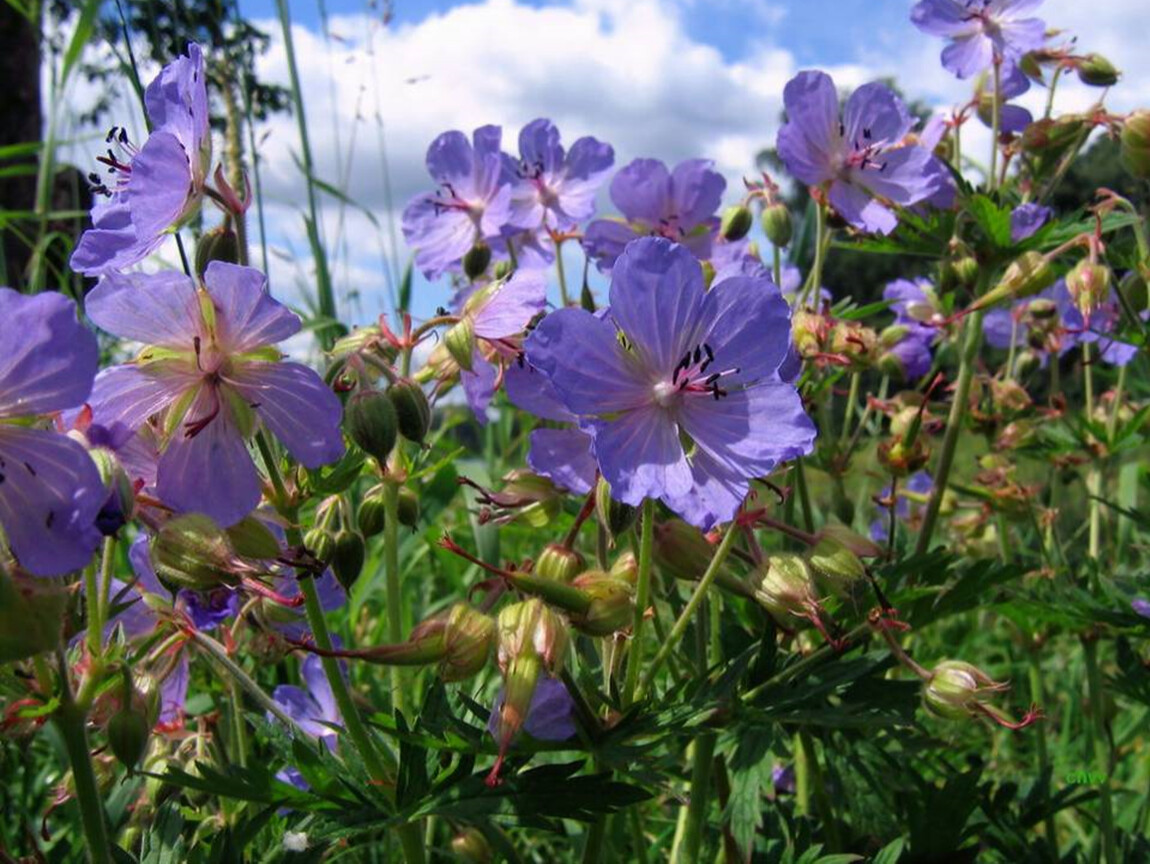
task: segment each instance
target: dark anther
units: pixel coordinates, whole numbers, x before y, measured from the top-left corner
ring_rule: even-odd
[[[871,129],[866,127],[864,127],[863,131],[863,135],[865,140],[871,140],[872,136]]]
[[[46,528],[50,529],[53,525],[55,517],[55,514],[53,510],[49,510],[46,517],[45,522]]]
[[[23,464],[29,474],[36,478],[37,473],[34,468],[29,462],[25,461]]]

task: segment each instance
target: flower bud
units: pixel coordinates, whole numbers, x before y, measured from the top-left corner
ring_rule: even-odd
[[[995,694],[1007,689],[1006,685],[995,681],[976,667],[966,662],[948,660],[937,663],[926,682],[923,692],[923,701],[928,710],[946,719],[960,719],[981,714],[980,706]]]
[[[143,712],[130,706],[125,706],[110,718],[106,728],[106,732],[110,748],[119,762],[132,772],[143,757],[147,748],[150,732],[149,723]]]
[[[1111,274],[1109,268],[1101,264],[1093,263],[1088,259],[1083,259],[1066,275],[1066,285],[1071,296],[1079,310],[1085,315],[1098,308],[1109,298]]]
[[[568,584],[583,570],[585,563],[583,556],[576,551],[560,544],[553,543],[546,546],[535,562],[534,573],[540,577]]]
[[[998,284],[989,292],[976,300],[973,309],[983,309],[1004,300],[1018,300],[1036,295],[1052,285],[1058,277],[1043,253],[1031,250],[1022,254],[1009,265]]]
[[[1058,307],[1055,301],[1044,298],[1036,298],[1027,305],[1026,315],[1035,320],[1036,325],[1044,322],[1054,320],[1058,315]]]
[[[494,281],[500,281],[505,280],[514,273],[514,268],[511,260],[502,260],[496,263],[493,275]]]
[[[463,603],[457,603],[450,609],[444,630],[445,655],[439,666],[439,677],[447,683],[465,680],[479,673],[485,667],[494,647],[496,638],[496,622],[489,616]]]
[[[562,669],[569,641],[566,622],[540,599],[530,598],[524,601],[507,606],[500,613],[497,620],[498,636],[498,663],[505,676],[513,661],[531,657],[537,658],[549,673],[556,674]]]
[[[224,531],[234,552],[241,557],[256,560],[274,559],[281,554],[281,545],[279,540],[263,521],[250,515]]]
[[[1080,61],[1077,68],[1078,77],[1086,85],[1098,87],[1110,87],[1117,83],[1121,74],[1107,58],[1092,52]]]
[[[473,356],[476,346],[473,323],[469,317],[464,317],[447,331],[444,337],[444,344],[451,356],[462,370],[471,372],[473,363]]]
[[[1055,119],[1040,119],[1028,125],[1022,133],[1022,146],[1026,151],[1056,157],[1077,140],[1086,123],[1086,118],[1080,115],[1065,115]]]
[[[408,379],[400,379],[385,391],[395,409],[398,429],[401,435],[408,440],[417,443],[422,443],[431,427],[431,410],[429,402],[422,388],[416,383]]]
[[[344,413],[344,425],[350,437],[363,451],[384,465],[397,441],[398,421],[395,408],[391,400],[381,391],[370,389],[359,391],[349,400]]]
[[[770,242],[776,247],[785,247],[789,245],[793,237],[793,221],[789,210],[785,204],[777,202],[764,207],[761,218],[761,224],[764,232]]]
[[[909,335],[910,331],[909,325],[901,324],[892,324],[880,332],[878,339],[878,343],[879,347],[885,350],[896,346]]]
[[[164,524],[152,542],[149,556],[159,580],[179,587],[195,590],[208,590],[221,584],[235,581],[233,570],[234,552],[227,537],[214,520],[203,514],[192,513],[175,517]]]
[[[954,274],[959,284],[963,286],[972,286],[977,280],[980,270],[980,266],[976,258],[968,255],[958,259],[953,263]]]
[[[331,561],[334,554],[334,535],[323,525],[318,525],[311,528],[304,534],[303,539],[305,547],[317,560],[326,564]]]
[[[492,249],[485,243],[481,241],[471,247],[461,260],[464,273],[469,280],[473,281],[485,273],[492,257]]]
[[[632,585],[636,585],[638,574],[638,562],[635,553],[630,550],[626,550],[615,559],[610,568],[610,575],[623,580]]]
[[[209,264],[214,261],[219,261],[232,264],[239,264],[239,246],[237,236],[231,228],[222,225],[204,232],[196,246],[195,257],[195,273],[201,280]]]
[[[653,561],[662,571],[674,578],[689,581],[699,581],[709,565],[714,551],[700,530],[679,519],[672,519],[655,525],[654,534]]]
[[[866,537],[841,524],[834,523],[824,526],[815,536],[818,541],[831,540],[843,546],[860,558],[873,558],[883,555],[883,547]]]
[[[781,626],[793,627],[808,617],[817,604],[810,568],[802,557],[792,554],[780,554],[771,556],[755,579],[754,597]]]
[[[60,643],[62,629],[70,594],[54,581],[8,573],[0,565],[0,664],[26,659],[53,648]]]
[[[418,496],[413,490],[405,486],[399,488],[397,499],[397,514],[399,525],[413,529],[417,527],[421,513],[421,508]]]
[[[638,518],[639,512],[638,508],[618,501],[612,497],[609,483],[601,476],[597,482],[595,503],[597,519],[599,523],[607,532],[609,544],[613,546],[618,536],[624,533],[634,525]]]
[[[589,571],[576,578],[573,584],[591,597],[591,603],[586,613],[572,618],[573,625],[582,632],[592,636],[608,636],[632,624],[634,616],[634,588],[626,581],[601,571]]]
[[[477,828],[469,827],[460,832],[451,840],[451,850],[463,864],[490,864],[494,859],[494,853],[489,843],[482,833]]]
[[[822,537],[808,553],[807,560],[819,585],[824,591],[845,598],[851,596],[865,580],[866,570],[858,556],[845,545],[830,537]]]
[[[350,589],[358,578],[363,568],[366,555],[364,538],[359,532],[343,528],[333,536],[333,548],[330,564],[331,568],[341,585],[346,589]]]
[[[732,242],[743,239],[749,232],[753,224],[753,216],[749,208],[744,205],[735,205],[726,209],[721,217],[720,230],[720,236],[725,240]]]
[[[130,517],[135,505],[135,492],[131,481],[115,454],[101,446],[89,450],[89,454],[95,463],[103,484],[108,491],[108,496],[96,519],[96,526],[104,536],[115,536]]]
[[[377,486],[370,490],[362,500],[356,514],[357,529],[366,538],[378,535],[384,528],[386,507],[381,487]]]

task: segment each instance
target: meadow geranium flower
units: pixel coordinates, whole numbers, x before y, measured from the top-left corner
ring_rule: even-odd
[[[527,361],[549,378],[562,404],[592,432],[595,459],[616,500],[636,506],[647,498],[659,498],[688,521],[705,528],[733,517],[749,488],[749,479],[769,473],[779,462],[810,450],[816,432],[794,387],[777,376],[790,348],[789,310],[776,288],[765,278],[730,277],[706,292],[700,264],[687,248],[662,238],[644,238],[629,245],[613,269],[609,310],[602,318],[574,307],[550,314],[537,326],[525,344]]]
[[[512,222],[531,228],[544,227],[557,230],[568,230],[594,214],[596,194],[614,163],[614,152],[611,146],[588,136],[576,140],[568,151],[562,146],[559,131],[550,120],[541,118],[526,125],[519,134],[519,160],[504,156],[510,171],[518,180],[512,192]]]
[[[101,537],[94,523],[108,495],[96,467],[84,447],[72,439],[27,421],[80,405],[89,395],[97,368],[99,352],[95,336],[79,322],[74,303],[55,291],[27,297],[7,288],[0,288],[0,525],[0,532],[19,564],[33,575],[59,575],[86,565]]]
[[[277,685],[272,694],[272,698],[306,735],[319,740],[330,750],[334,751],[338,740],[339,729],[333,727],[341,726],[342,719],[330,685],[318,656],[309,654],[301,663],[301,675],[305,688],[292,685]],[[309,787],[296,766],[287,766],[276,774],[277,779],[305,790]]]
[[[885,543],[889,538],[892,520],[907,522],[913,526],[920,520],[925,508],[925,500],[933,488],[933,478],[927,471],[919,471],[909,477],[898,486],[895,505],[892,511],[888,510],[883,516],[873,521],[870,527],[870,535],[876,542]],[[891,495],[892,486],[885,486],[878,496],[884,499]]]
[[[623,219],[597,219],[586,228],[583,242],[586,251],[602,272],[608,273],[627,244],[640,236],[660,236],[682,244],[701,260],[710,259],[712,243],[721,222],[715,214],[720,205],[726,185],[725,179],[713,169],[713,162],[701,159],[685,160],[669,172],[665,164],[655,159],[636,159],[621,170],[613,179],[610,186],[610,198],[622,215]]]
[[[1035,234],[1046,224],[1053,214],[1053,209],[1034,203],[1028,203],[1019,206],[1012,211],[1011,218],[1011,239],[1013,243],[1019,243],[1030,238]]]
[[[155,483],[157,498],[177,511],[205,513],[225,528],[249,513],[260,501],[260,481],[246,443],[261,422],[303,466],[316,467],[339,459],[344,449],[340,428],[342,410],[339,400],[312,369],[297,363],[281,362],[275,345],[300,331],[301,319],[266,293],[266,278],[255,269],[214,261],[205,271],[203,288],[197,289],[192,280],[178,273],[107,275],[88,297],[87,313],[98,326],[123,339],[146,343],[133,363],[108,368],[98,375],[91,399],[94,421],[106,427],[123,426],[136,431],[151,417],[162,412],[160,455]]]
[[[576,733],[574,701],[562,681],[548,676],[541,676],[534,689],[526,718],[521,729],[535,739],[543,741],[562,741],[572,738]],[[499,716],[504,700],[504,692],[501,688],[493,705],[487,728],[493,736],[498,736]]]
[[[438,187],[433,194],[422,193],[411,200],[403,212],[402,229],[406,241],[415,248],[415,263],[428,279],[435,279],[449,271],[458,270],[463,257],[478,241],[493,242],[509,227],[528,228],[528,224],[514,224],[511,202],[514,177],[501,154],[501,127],[489,125],[475,130],[471,141],[461,132],[453,130],[440,135],[429,146],[426,159],[427,169]]]
[[[932,170],[933,154],[924,148],[912,145],[898,146],[914,124],[902,101],[886,86],[876,83],[864,85],[853,92],[840,115],[838,98],[833,80],[823,72],[801,72],[787,84],[783,93],[788,121],[780,130],[777,143],[779,155],[792,175],[806,184],[827,187],[829,202],[844,219],[861,230],[886,234],[894,230],[898,218],[879,198],[904,206],[927,199],[938,190],[939,172]]]
[[[96,191],[106,197],[93,208],[93,228],[85,232],[71,257],[71,268],[86,275],[99,275],[128,267],[155,251],[172,231],[194,213],[202,197],[210,148],[209,117],[202,51],[196,43],[188,43],[188,53],[165,67],[145,91],[145,108],[153,130],[141,147],[134,146],[124,128],[114,126],[107,136],[108,152],[98,160],[107,167],[107,179],[96,173],[90,175]]]
[[[942,66],[960,78],[965,79],[988,69],[995,61],[1016,60],[1026,53],[1041,48],[1045,41],[1045,24],[1042,20],[1027,16],[1042,4],[1042,0],[922,0],[912,8],[911,20],[923,32],[951,40],[942,53]]]

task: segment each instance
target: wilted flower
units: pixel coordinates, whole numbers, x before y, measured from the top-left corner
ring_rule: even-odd
[[[720,205],[726,182],[709,160],[694,159],[681,162],[670,172],[662,161],[652,159],[636,159],[617,173],[610,186],[611,199],[624,219],[597,219],[586,228],[583,242],[587,253],[602,272],[609,273],[627,244],[638,237],[649,236],[663,237],[686,246],[698,259],[705,260],[711,256],[712,244],[721,222],[714,214]]]
[[[942,66],[960,78],[968,78],[989,68],[995,61],[1018,60],[1026,53],[1041,48],[1045,41],[1045,24],[1041,19],[1024,17],[1041,5],[1042,0],[922,0],[912,9],[911,20],[923,32],[951,40],[942,53]]]
[[[208,104],[202,52],[199,44],[188,43],[188,53],[164,68],[145,91],[145,109],[154,130],[140,148],[132,145],[124,128],[114,127],[106,138],[110,149],[98,160],[107,166],[110,182],[93,173],[90,178],[106,197],[93,208],[93,228],[84,233],[71,258],[72,269],[87,275],[101,275],[136,264],[157,249],[172,231],[196,211],[202,196],[210,145]]]
[[[132,363],[105,369],[97,378],[91,401],[95,420],[106,427],[121,425],[135,431],[152,415],[164,411],[162,452],[157,469],[156,491],[160,500],[179,511],[205,513],[224,526],[232,525],[256,507],[260,499],[260,481],[246,443],[260,420],[302,464],[312,468],[338,460],[344,449],[339,423],[342,409],[339,400],[312,369],[297,363],[282,362],[274,345],[299,332],[301,320],[265,292],[266,278],[254,269],[214,261],[206,270],[203,288],[197,289],[191,279],[175,273],[107,275],[88,298],[88,314],[99,326],[115,335],[147,344]]]
[[[601,318],[580,309],[563,309],[544,318],[526,342],[527,360],[549,379],[564,406],[593,433],[596,460],[616,499],[634,507],[647,498],[659,498],[691,523],[707,528],[733,517],[749,488],[749,479],[771,472],[781,461],[809,452],[816,433],[793,386],[778,379],[779,368],[790,351],[789,309],[770,281],[743,277],[727,279],[705,292],[700,264],[686,248],[658,237],[633,242],[619,259],[613,272],[609,313]]]
[[[896,216],[876,195],[903,207],[924,200],[936,192],[940,175],[929,169],[935,157],[928,149],[912,145],[898,146],[915,123],[900,99],[885,85],[874,83],[861,86],[851,95],[840,116],[838,97],[833,80],[823,72],[801,72],[787,84],[783,94],[788,120],[778,134],[778,153],[792,175],[811,186],[828,186],[828,201],[843,218],[860,230],[888,234],[898,225]]]
[[[0,288],[0,405],[0,528],[20,566],[34,575],[59,575],[85,566],[101,538],[95,522],[108,495],[95,464],[80,443],[53,431],[23,421],[72,408],[88,398],[97,369],[98,349],[95,336],[78,322],[75,304],[55,291],[27,297],[7,288]]]

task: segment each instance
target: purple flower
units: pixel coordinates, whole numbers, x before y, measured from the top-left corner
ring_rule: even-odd
[[[153,131],[139,149],[130,142],[125,129],[115,126],[107,136],[108,154],[98,160],[106,166],[110,181],[93,172],[90,176],[97,192],[107,196],[93,208],[93,228],[85,232],[71,258],[71,268],[87,275],[99,275],[122,269],[143,260],[163,243],[167,236],[198,208],[202,194],[210,147],[208,104],[202,52],[196,43],[188,43],[188,53],[165,67],[145,91],[145,106]]]
[[[7,288],[0,288],[0,532],[22,568],[35,575],[59,575],[85,566],[101,538],[94,523],[108,495],[94,463],[81,444],[54,431],[22,421],[78,406],[89,396],[97,368],[99,352],[95,336],[78,321],[74,303],[55,291],[27,297]]]
[[[174,650],[180,651],[176,661],[162,681],[160,691],[160,708],[157,721],[157,730],[162,731],[173,731],[183,727],[186,700],[190,676],[188,653],[178,645]]]
[[[932,321],[941,314],[931,283],[926,279],[910,280],[900,279],[888,284],[884,290],[883,299],[891,302],[890,309],[896,313],[895,326],[906,331],[896,344],[889,346],[887,356],[895,363],[905,380],[912,381],[925,375],[930,371],[933,361],[932,348],[937,336],[937,330],[925,322]]]
[[[246,442],[261,421],[303,465],[314,468],[337,460],[345,450],[340,430],[341,403],[315,372],[298,363],[282,362],[274,345],[299,332],[300,319],[266,293],[266,278],[254,269],[214,261],[205,271],[203,288],[197,290],[192,280],[178,273],[106,275],[88,298],[88,315],[102,328],[122,338],[147,344],[133,363],[105,369],[97,378],[91,398],[94,420],[107,428],[119,424],[136,431],[153,415],[163,412],[162,428],[166,435],[157,469],[156,496],[177,511],[203,512],[225,527],[237,522],[259,503],[260,482]]]
[[[188,616],[197,630],[205,631],[212,630],[239,612],[239,594],[230,586],[221,586],[207,592],[181,590],[177,596],[177,603]]]
[[[885,85],[874,83],[861,86],[850,96],[840,116],[838,99],[833,80],[823,72],[801,72],[787,84],[783,94],[788,121],[780,130],[777,143],[779,154],[790,173],[805,184],[829,187],[829,202],[843,218],[860,230],[889,234],[897,225],[897,217],[878,197],[905,207],[925,199],[935,193],[941,178],[932,168],[933,153],[921,146],[898,146],[914,123],[900,99]]]
[[[912,509],[911,495],[916,499],[923,499],[933,490],[933,479],[930,474],[924,471],[919,471],[908,478],[898,486],[896,503],[892,515],[887,511],[872,523],[870,529],[871,536],[876,542],[884,543],[888,540],[892,518],[906,522],[916,522],[926,505],[917,501]],[[880,494],[879,498],[888,498],[891,494],[891,486],[885,486]]]
[[[272,693],[272,698],[306,735],[320,740],[329,750],[335,751],[339,730],[332,726],[342,726],[342,719],[331,688],[318,655],[308,655],[301,664],[301,673],[306,689],[291,685],[278,685]],[[304,790],[309,788],[301,773],[293,766],[288,766],[277,773],[277,779]]]
[[[1030,238],[1044,226],[1053,214],[1052,209],[1035,203],[1028,203],[1019,206],[1012,211],[1011,218],[1011,242],[1019,243]]]
[[[911,20],[921,31],[950,40],[941,57],[943,67],[960,78],[968,78],[989,68],[995,61],[1016,60],[1026,53],[1041,48],[1045,41],[1045,24],[1041,19],[1024,17],[1041,5],[1042,0],[922,0],[912,8]]]
[[[594,214],[596,194],[614,163],[613,147],[590,137],[579,138],[567,152],[560,143],[560,132],[550,120],[540,118],[526,125],[519,135],[519,160],[504,156],[508,169],[519,180],[512,192],[512,223],[534,229],[542,226],[557,230],[568,230]]]
[[[546,301],[546,278],[538,271],[517,270],[506,282],[496,283],[475,292],[466,302],[462,315],[471,322],[476,341],[471,370],[461,370],[461,380],[468,403],[481,425],[487,422],[487,408],[496,390],[502,365],[519,360],[520,348],[516,337],[524,331],[532,319],[544,309]]]
[[[474,131],[472,143],[461,131],[449,131],[438,136],[429,147],[426,159],[428,171],[439,188],[432,194],[422,193],[409,202],[402,215],[402,229],[406,241],[416,249],[415,263],[428,279],[435,279],[449,271],[458,270],[462,257],[479,241],[493,242],[513,223],[511,198],[513,178],[501,152],[501,129],[497,126],[484,126]],[[527,223],[513,227],[528,228]]]
[[[776,763],[772,768],[771,776],[773,789],[777,795],[794,795],[797,789],[795,771],[793,765],[785,765]]]
[[[577,732],[574,716],[574,703],[564,684],[558,679],[542,676],[538,681],[533,693],[527,716],[522,728],[535,739],[549,741],[562,741],[573,737]],[[501,689],[493,705],[487,728],[492,735],[497,735],[499,714],[504,700],[504,693]]]
[[[1140,350],[1138,346],[1117,339],[1113,334],[1117,330],[1122,316],[1120,302],[1115,290],[1111,287],[1107,300],[1091,311],[1088,317],[1084,317],[1078,307],[1071,301],[1068,306],[1063,307],[1063,323],[1069,333],[1077,336],[1079,342],[1094,344],[1102,362],[1119,367],[1127,365],[1138,356]],[[1059,283],[1069,299],[1069,292],[1064,281]]]
[[[715,212],[720,205],[727,181],[713,169],[713,161],[698,159],[684,161],[669,172],[665,164],[655,159],[637,159],[620,170],[610,184],[610,197],[624,219],[597,219],[587,227],[583,242],[587,254],[594,259],[602,272],[609,273],[626,245],[637,237],[657,235],[684,245],[700,260],[710,259],[713,240],[720,224]]]
[[[1150,601],[1140,598],[1131,601],[1131,608],[1138,614],[1143,617],[1150,618]]]
[[[1032,112],[1022,106],[1007,104],[1007,100],[1013,99],[1028,92],[1031,86],[1030,80],[1014,62],[1007,61],[1001,66],[1000,89],[999,127],[1001,133],[1020,134],[1033,120]],[[989,128],[993,128],[993,79],[986,75],[979,85],[981,96],[978,113],[980,120]]]
[[[749,489],[749,479],[770,473],[779,462],[810,451],[816,433],[793,386],[780,380],[779,369],[790,349],[789,309],[774,285],[764,278],[734,277],[705,292],[701,266],[688,249],[661,238],[644,238],[629,245],[613,269],[609,312],[600,318],[580,309],[562,309],[544,318],[525,343],[527,360],[549,380],[564,407],[592,433],[596,461],[616,500],[635,506],[647,498],[658,498],[692,524],[705,528],[733,517]]]
[[[890,308],[896,315],[896,324],[924,324],[944,317],[931,282],[923,278],[913,280],[899,279],[891,282],[884,288],[883,299],[890,302]]]

